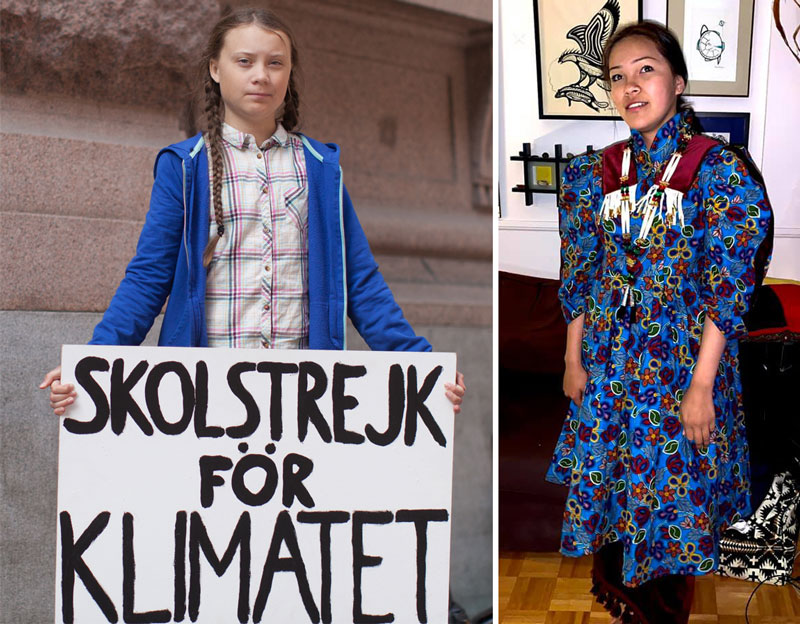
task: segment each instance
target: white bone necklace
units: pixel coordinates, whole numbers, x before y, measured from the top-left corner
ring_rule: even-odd
[[[682,208],[683,192],[668,185],[676,170],[691,137],[689,133],[681,132],[677,148],[670,157],[661,174],[642,198],[636,200],[636,184],[629,186],[633,141],[631,137],[623,152],[620,180],[620,188],[605,195],[601,208],[601,218],[607,220],[620,219],[621,232],[630,235],[630,215],[642,215],[642,222],[637,239],[646,239],[656,218],[661,218],[668,225],[675,225],[679,220],[682,228],[684,224],[684,217]]]

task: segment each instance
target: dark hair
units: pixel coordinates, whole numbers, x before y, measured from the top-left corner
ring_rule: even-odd
[[[635,37],[642,37],[652,42],[660,53],[667,61],[674,75],[682,77],[685,84],[688,84],[688,71],[681,47],[676,37],[668,28],[661,24],[650,20],[645,20],[638,23],[630,24],[614,32],[606,44],[603,53],[602,74],[605,81],[610,87],[610,73],[609,68],[611,51],[615,45],[626,38]],[[694,110],[681,94],[677,96],[677,111]]]
[[[204,95],[207,130],[206,136],[212,168],[212,199],[217,227],[217,235],[211,237],[203,255],[203,265],[208,268],[218,240],[224,233],[222,202],[223,159],[221,147],[222,103],[219,84],[212,79],[209,68],[210,61],[219,58],[227,33],[240,26],[255,24],[269,31],[282,33],[288,38],[291,50],[291,70],[281,118],[282,125],[288,130],[294,129],[299,123],[299,110],[300,100],[298,88],[299,76],[299,61],[295,37],[287,24],[271,11],[260,8],[240,8],[224,13],[212,29],[199,68]]]

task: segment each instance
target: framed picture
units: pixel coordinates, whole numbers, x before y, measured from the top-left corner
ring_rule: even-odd
[[[754,0],[670,0],[668,4],[667,25],[676,35],[681,44],[687,63],[689,79],[686,94],[700,96],[725,96],[744,97],[749,95],[749,82],[754,6]]]
[[[556,169],[556,163],[550,161],[528,162],[528,165],[531,169],[531,179],[539,192],[545,192],[556,193],[558,175]]]
[[[538,78],[539,118],[620,119],[611,103],[610,94],[601,74],[602,52],[609,37],[622,25],[641,20],[643,0],[533,0]]]
[[[523,143],[523,147],[517,155],[509,157],[513,161],[521,161],[523,165],[523,184],[517,184],[511,190],[515,192],[525,193],[525,205],[533,205],[533,193],[545,193],[558,194],[560,190],[560,183],[564,170],[573,154],[567,154],[566,158],[562,155],[562,144],[555,144],[554,149],[555,155],[551,156],[547,151],[540,155],[531,154],[531,143]],[[592,150],[591,146],[587,146],[588,150]]]
[[[696,112],[696,115],[704,129],[704,134],[723,140],[735,146],[748,147],[750,113],[730,113]]]

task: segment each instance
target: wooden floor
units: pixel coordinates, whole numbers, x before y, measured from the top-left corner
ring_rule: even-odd
[[[499,624],[608,624],[610,617],[594,600],[590,590],[591,557],[569,558],[556,553],[535,553],[501,552],[499,563]],[[697,577],[690,623],[745,624],[745,605],[756,584],[713,575]],[[800,623],[800,596],[793,587],[763,584],[753,598],[748,611],[750,624],[777,624]],[[795,565],[795,577],[800,573],[800,565]]]

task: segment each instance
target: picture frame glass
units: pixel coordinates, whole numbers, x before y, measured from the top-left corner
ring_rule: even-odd
[[[530,178],[532,189],[536,192],[555,192],[556,188],[556,178],[557,174],[556,170],[555,163],[550,161],[535,160],[527,163],[530,169]]]
[[[691,2],[686,5],[682,35],[688,70],[692,80],[720,82],[732,82],[736,80],[737,66],[739,11],[738,3],[727,0],[706,0],[702,3]]]
[[[735,146],[748,147],[750,117],[750,113],[708,112],[695,112],[697,117],[704,130],[704,134],[724,141]]]
[[[668,4],[667,25],[675,34],[683,50],[687,65],[689,79],[686,91],[686,95],[746,97],[749,93],[749,84],[754,6],[754,0],[671,0]]]
[[[580,2],[566,2],[562,0],[534,0],[540,118],[557,118],[620,119],[601,76],[602,53],[605,43],[614,31],[628,23],[638,21],[641,16],[641,0],[584,0]]]

